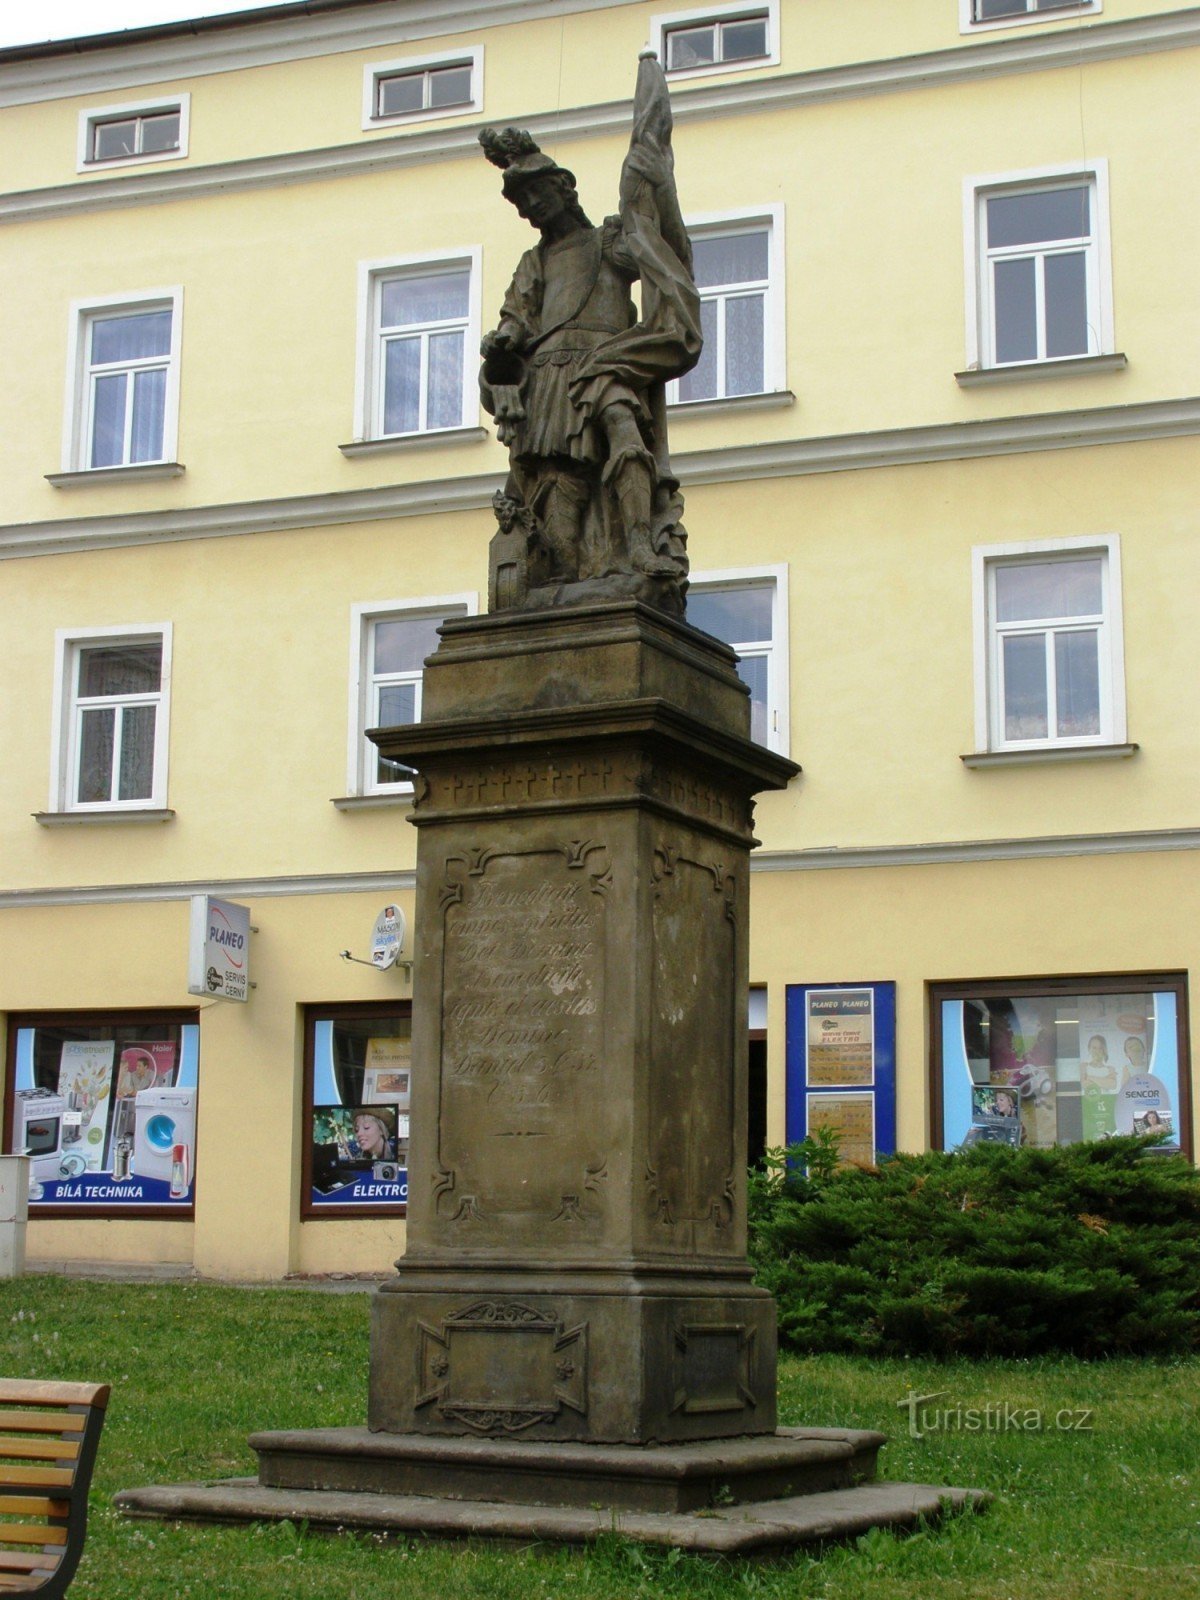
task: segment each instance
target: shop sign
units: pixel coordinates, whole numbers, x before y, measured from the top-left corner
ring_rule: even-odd
[[[209,895],[196,895],[191,898],[188,986],[189,994],[246,1002],[248,998],[249,980],[250,908]]]

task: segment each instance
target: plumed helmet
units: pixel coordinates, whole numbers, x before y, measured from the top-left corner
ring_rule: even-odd
[[[511,128],[499,131],[486,126],[479,133],[479,141],[488,160],[503,171],[502,187],[505,197],[511,200],[524,185],[538,178],[560,176],[574,189],[575,175],[559,165],[541,150],[528,132]]]

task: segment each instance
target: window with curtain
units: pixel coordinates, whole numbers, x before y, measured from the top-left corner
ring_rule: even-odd
[[[84,465],[90,469],[164,461],[166,413],[173,345],[172,336],[173,308],[159,305],[124,311],[95,311],[85,319],[86,451]]]
[[[61,810],[161,807],[164,802],[166,753],[165,692],[169,635],[165,625],[162,632],[64,638],[62,723],[56,786]]]
[[[468,325],[470,314],[470,270],[467,264],[449,264],[443,267],[376,275],[373,281],[375,370],[373,435],[378,438],[458,427],[463,424]]]
[[[764,392],[767,386],[766,342],[771,288],[771,230],[766,223],[745,227],[692,231],[694,275],[701,295],[701,317],[704,347],[700,362],[691,372],[668,386],[668,399],[673,402],[711,400]]]
[[[412,723],[421,720],[423,667],[425,659],[438,648],[438,626],[449,616],[464,615],[467,608],[462,604],[406,609],[375,610],[356,606],[352,622],[359,634],[358,651],[361,664],[356,713],[357,719],[358,773],[350,773],[353,793],[382,793],[411,784],[412,770],[384,758],[366,735],[366,729]]]

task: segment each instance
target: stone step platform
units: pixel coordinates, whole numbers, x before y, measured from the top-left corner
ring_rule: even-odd
[[[796,1548],[852,1538],[879,1526],[900,1531],[955,1511],[978,1507],[990,1497],[980,1491],[933,1485],[884,1482],[687,1513],[671,1513],[502,1503],[377,1493],[267,1488],[249,1478],[218,1483],[152,1487],[123,1491],[116,1496],[117,1507],[133,1517],[231,1524],[291,1520],[325,1532],[351,1530],[450,1539],[471,1538],[587,1544],[612,1533],[650,1545],[677,1547],[694,1553],[728,1557],[778,1556]]]
[[[746,1503],[853,1487],[875,1477],[878,1452],[887,1436],[866,1430],[784,1428],[773,1434],[665,1445],[640,1446],[370,1432],[365,1427],[258,1433],[248,1441],[259,1458],[258,1482],[265,1488],[366,1492],[532,1505],[690,1514],[717,1505]]]
[[[294,1520],[318,1529],[586,1543],[612,1531],[642,1542],[720,1555],[763,1555],[850,1537],[877,1526],[901,1529],[951,1510],[980,1506],[989,1498],[978,1490],[872,1481],[884,1434],[866,1430],[783,1428],[773,1435],[646,1447],[374,1433],[362,1428],[260,1433],[249,1440],[260,1460],[259,1478],[125,1490],[116,1496],[117,1507],[132,1517],[229,1523]]]

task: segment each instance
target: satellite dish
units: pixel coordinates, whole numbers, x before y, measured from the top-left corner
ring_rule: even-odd
[[[376,918],[372,932],[370,958],[372,964],[381,970],[387,970],[395,964],[401,955],[406,929],[404,913],[397,905],[391,904],[384,907]]]

